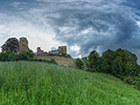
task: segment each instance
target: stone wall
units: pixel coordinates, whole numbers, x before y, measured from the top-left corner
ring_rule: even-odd
[[[38,47],[37,50],[37,55],[40,55],[44,53],[43,49],[42,51],[40,47]]]
[[[35,56],[35,59],[44,59],[48,60],[55,59],[55,60],[57,63],[57,64],[61,66],[61,65],[66,66],[74,67],[75,65],[75,59],[70,58],[66,57],[52,56]]]
[[[63,54],[67,54],[67,47],[65,46],[59,46],[58,49],[58,54],[61,54],[59,55]]]
[[[28,46],[28,42],[27,38],[23,37],[21,37],[19,43],[19,52],[22,53],[24,49],[25,50],[29,50]]]

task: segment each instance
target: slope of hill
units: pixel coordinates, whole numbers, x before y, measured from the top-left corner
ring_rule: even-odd
[[[138,105],[140,102],[140,91],[139,91],[135,89],[131,86],[126,84],[112,76],[104,74],[96,73],[90,73],[70,68],[66,67],[62,67],[54,65],[44,64],[46,63],[28,62],[7,62],[3,63],[4,62],[0,63],[0,105],[32,105],[66,105],[64,104],[71,105],[125,105]]]

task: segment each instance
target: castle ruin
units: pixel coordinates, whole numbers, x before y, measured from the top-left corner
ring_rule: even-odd
[[[45,51],[40,48],[42,47],[37,47],[37,50],[36,55],[39,56],[48,56],[50,54],[62,55],[63,54],[68,55],[67,52],[67,47],[65,46],[59,46],[57,50],[52,50],[48,52]],[[29,50],[28,43],[28,42],[27,38],[23,37],[21,37],[19,43],[19,52],[21,53],[25,50]]]
[[[21,37],[19,43],[19,52],[21,53],[25,50],[29,50],[28,43],[28,42],[27,38],[23,37]]]
[[[67,54],[67,47],[65,46],[59,46],[58,49],[58,54]]]
[[[35,57],[33,58],[38,59],[44,59],[48,60],[55,59],[55,61],[56,61],[58,65],[69,66],[74,67],[75,63],[75,60],[72,58],[71,57],[68,53],[67,55],[67,47],[65,46],[59,46],[57,50],[53,50],[49,51],[48,52],[41,49],[41,47],[37,47],[37,52],[35,53]],[[28,42],[27,38],[23,37],[21,37],[19,43],[19,52],[21,53],[25,50],[29,50],[28,43]]]
[[[46,52],[39,47],[38,46],[36,55],[38,56],[43,55],[41,56],[46,56],[50,54],[59,55],[66,54],[64,55],[69,56],[67,53],[67,47],[65,46],[59,46],[57,50],[52,50],[48,52]]]

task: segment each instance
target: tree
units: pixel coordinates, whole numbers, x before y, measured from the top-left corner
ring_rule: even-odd
[[[112,71],[115,76],[120,78],[123,79],[125,78],[123,77],[129,76],[133,77],[132,78],[137,75],[138,72],[137,67],[137,58],[135,54],[133,54],[127,50],[119,49],[117,49],[114,54],[114,61],[112,63]]]
[[[122,57],[118,56],[112,63],[112,69],[111,74],[117,77],[122,79],[124,75],[125,70],[124,67],[124,63],[122,59],[124,59]]]
[[[2,52],[6,52],[7,50],[11,50],[12,52],[17,53],[19,52],[19,42],[17,38],[10,38],[0,47],[2,48]]]
[[[19,59],[22,60],[26,60],[33,59],[34,55],[35,55],[32,50],[26,50],[28,51],[24,50],[23,52],[19,54]]]
[[[18,59],[18,54],[16,54],[10,50],[5,51],[7,52],[1,52],[0,55],[0,61],[17,61],[18,60],[17,57]]]
[[[106,73],[111,74],[112,72],[112,63],[114,59],[114,51],[113,51],[109,49],[107,51],[103,52],[102,59],[103,57],[102,67],[103,68],[101,68],[104,73]]]
[[[92,51],[88,57],[88,63],[90,68],[96,68],[98,65],[98,61],[99,55],[95,50],[93,51]]]
[[[82,69],[84,64],[83,63],[78,57],[75,62],[76,63],[76,67],[80,69]]]
[[[109,49],[107,51],[103,52],[102,58],[103,57],[105,59],[107,59],[111,61],[112,61],[114,57],[113,58],[114,51],[113,51]]]
[[[132,79],[139,74],[139,70],[137,62],[137,57],[136,55],[131,53],[130,51],[121,49],[122,48],[120,48],[115,51],[113,51],[109,49],[103,53],[101,57],[99,57],[99,55],[95,50],[91,52],[89,56],[88,57],[88,62],[89,68],[87,68],[91,71],[93,71],[100,72],[110,74],[124,80],[125,78],[129,76],[129,80],[130,78]]]

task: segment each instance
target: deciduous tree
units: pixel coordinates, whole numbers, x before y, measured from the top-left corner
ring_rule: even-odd
[[[6,52],[6,51],[10,50],[15,53],[18,53],[19,51],[19,42],[17,38],[10,38],[0,47],[2,48],[2,52]]]

